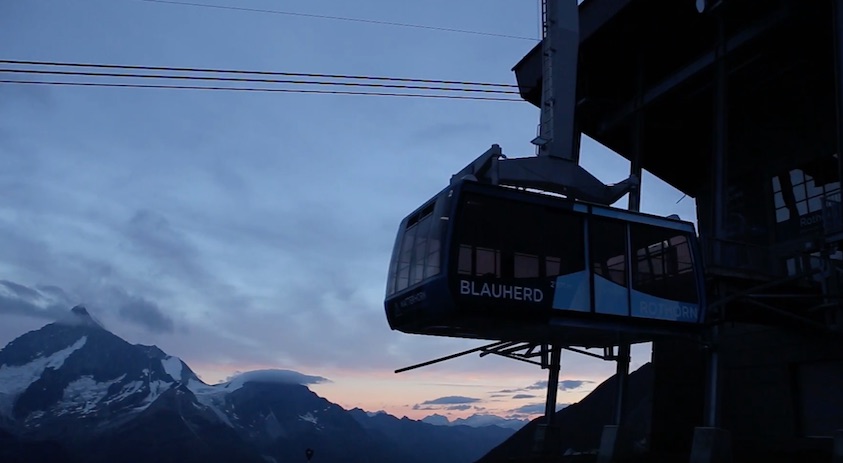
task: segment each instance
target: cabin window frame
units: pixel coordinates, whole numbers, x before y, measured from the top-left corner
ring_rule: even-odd
[[[407,220],[401,235],[394,248],[389,277],[394,282],[388,285],[388,294],[394,294],[420,284],[441,273],[442,265],[441,261],[443,240],[441,235],[442,225],[437,213],[437,202],[433,202],[427,206],[414,216]]]
[[[467,192],[459,199],[456,212],[458,219],[452,234],[449,253],[452,257],[449,270],[460,277],[493,278],[507,280],[532,279],[550,279],[588,269],[587,250],[582,248],[585,242],[584,215],[572,210],[540,202],[528,204],[508,197],[471,192]],[[479,268],[478,251],[494,253],[494,269]],[[519,259],[535,259],[534,269],[525,274],[517,269]],[[480,240],[471,227],[484,227],[495,230],[508,230],[504,233],[483,235]],[[577,240],[582,250],[577,257],[563,241]],[[515,209],[519,218],[532,222],[532,228],[527,227],[526,231],[515,228],[523,222],[512,218]],[[476,214],[467,211],[474,203],[485,209]],[[536,242],[554,243],[554,239],[564,244],[537,245]],[[556,230],[547,223],[558,225]],[[529,235],[528,230],[536,231],[534,235]],[[487,210],[493,210],[493,214],[487,214]],[[558,215],[554,222],[553,215]]]

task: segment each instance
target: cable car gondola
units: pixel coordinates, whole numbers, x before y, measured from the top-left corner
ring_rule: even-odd
[[[693,224],[681,220],[632,212],[528,190],[458,179],[401,221],[389,268],[385,304],[389,327],[407,333],[481,339],[564,343],[588,347],[616,346],[620,335],[633,342],[648,341],[653,335],[695,331],[704,321],[704,293],[699,249]]]

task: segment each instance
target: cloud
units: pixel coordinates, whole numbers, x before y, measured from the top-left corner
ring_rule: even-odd
[[[0,86],[0,95],[3,99],[12,100],[18,99],[23,103],[30,106],[34,103],[42,104],[42,109],[48,110],[53,108],[55,103],[52,89],[46,86],[29,85],[31,86]]]
[[[457,138],[463,138],[471,134],[477,135],[490,132],[493,128],[490,124],[486,123],[459,121],[451,122],[440,122],[429,125],[415,131],[411,136],[415,143],[430,143],[435,141],[438,144],[445,140]]]
[[[462,396],[447,396],[422,402],[422,405],[441,405],[462,404],[466,404],[475,403],[481,400],[477,398],[466,397]]]
[[[545,403],[535,403],[521,406],[514,409],[510,410],[510,413],[515,414],[529,415],[544,414],[545,410]],[[557,411],[558,411],[570,405],[571,404],[557,404]]]
[[[585,380],[559,380],[559,390],[565,391],[579,388],[584,385],[593,383],[593,381]],[[548,386],[548,381],[537,381],[537,382],[523,389],[530,390],[546,390]]]
[[[446,410],[457,411],[462,411],[469,410],[475,408],[470,405],[465,404],[463,405],[455,405],[446,407]]]
[[[564,380],[559,382],[559,386],[561,390],[568,390],[577,389],[585,385],[594,383],[593,381],[583,380]]]
[[[480,402],[482,399],[462,396],[447,396],[425,401],[420,404],[413,405],[413,410],[436,410],[459,411],[463,411],[473,409],[481,410],[484,408],[471,405]]]
[[[0,280],[0,285],[4,286],[7,291],[18,297],[22,299],[26,299],[33,300],[41,297],[41,295],[38,291],[16,283],[9,281],[4,280]]]
[[[136,211],[125,225],[124,230],[124,236],[128,239],[133,251],[138,255],[146,257],[155,267],[158,273],[180,277],[199,284],[208,282],[208,276],[200,261],[199,254],[190,238],[162,213],[149,209],[141,209]]]
[[[534,398],[537,396],[530,394],[517,394],[513,396],[512,399],[525,399]]]
[[[52,321],[57,319],[70,310],[70,304],[60,291],[43,291],[6,280],[0,280],[0,313],[46,319]]]
[[[518,414],[543,414],[545,410],[545,404],[541,403],[537,403],[531,404],[521,406],[511,410],[510,412]]]
[[[7,280],[0,280],[0,313],[4,313],[44,319],[50,321],[65,320],[72,306],[80,302],[69,297],[66,291],[57,286],[47,285],[31,287]],[[162,333],[172,333],[175,327],[174,321],[152,300],[130,294],[121,287],[113,285],[101,288],[93,298],[93,312],[112,313],[124,320],[141,327],[151,332]]]
[[[168,317],[155,302],[136,296],[127,296],[126,300],[118,309],[118,313],[126,319],[144,327],[153,332],[162,332],[169,333],[174,331],[174,323],[172,318]]]
[[[326,378],[319,376],[306,375],[292,370],[270,369],[258,370],[241,373],[237,373],[226,380],[233,385],[244,384],[248,382],[268,383],[302,385],[309,385],[327,383],[332,382]]]
[[[526,390],[532,390],[547,389],[548,385],[548,381],[539,381],[529,386],[525,387]]]
[[[491,387],[490,385],[482,384],[472,384],[450,383],[424,383],[425,385],[434,386],[442,386],[452,388],[484,388]]]
[[[65,301],[69,302],[70,300],[66,292],[62,289],[56,286],[48,285],[40,285],[35,288],[42,293],[54,298],[58,300]]]

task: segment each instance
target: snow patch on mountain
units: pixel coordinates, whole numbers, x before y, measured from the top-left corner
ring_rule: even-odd
[[[60,412],[57,414],[76,413],[86,414],[95,410],[97,404],[107,396],[109,390],[112,385],[123,380],[126,375],[124,374],[119,377],[105,382],[99,382],[89,375],[83,376],[67,385],[64,390],[62,400],[59,404]]]
[[[149,391],[149,395],[144,399],[143,404],[146,405],[150,404],[156,400],[160,395],[171,387],[173,383],[167,381],[159,380],[154,381],[150,381],[148,385]]]
[[[265,430],[267,435],[271,440],[275,440],[285,435],[285,431],[283,427],[274,412],[275,411],[270,411],[270,413],[266,416],[265,421]]]
[[[230,427],[234,427],[228,416],[224,411],[225,403],[225,395],[231,391],[225,388],[229,384],[215,386],[211,386],[191,378],[188,381],[187,387],[194,395],[199,403],[213,411],[218,418]]]
[[[50,368],[56,370],[60,368],[71,354],[84,346],[87,341],[87,336],[83,336],[73,344],[48,356],[37,358],[26,364],[18,366],[0,365],[0,416],[11,417],[11,412],[15,399],[33,383],[38,380],[46,369]]]
[[[214,393],[219,390],[217,387],[209,385],[191,378],[188,381],[187,387],[196,395],[201,395],[206,396]]]
[[[314,425],[318,425],[318,421],[316,417],[314,417],[312,413],[310,412],[309,412],[304,415],[300,415],[299,418],[302,420],[313,423]]]
[[[111,403],[120,401],[129,397],[137,392],[143,388],[143,382],[139,381],[134,381],[124,385],[118,393],[106,401],[105,404],[109,404]]]
[[[177,357],[173,356],[169,356],[161,360],[162,366],[165,372],[169,375],[176,381],[181,381],[183,368],[181,359]]]

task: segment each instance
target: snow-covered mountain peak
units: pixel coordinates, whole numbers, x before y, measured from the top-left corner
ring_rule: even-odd
[[[500,428],[475,433],[465,425],[451,434],[411,420],[400,420],[383,412],[358,417],[310,391],[306,385],[328,382],[326,378],[285,370],[263,370],[240,373],[221,384],[207,385],[179,357],[173,356],[153,345],[131,344],[101,326],[83,306],[77,306],[65,314],[77,323],[53,323],[20,336],[0,350],[0,461],[7,461],[8,450],[24,448],[16,443],[48,442],[55,449],[80,457],[74,460],[94,463],[159,461],[163,458],[188,463],[295,461],[301,458],[301,443],[317,450],[319,460],[351,462],[384,461],[458,463],[453,448],[461,448],[464,455],[458,462],[474,461],[509,435]],[[66,461],[46,452],[13,461]],[[490,439],[478,447],[476,441],[485,435]]]
[[[96,328],[105,329],[103,325],[91,315],[85,306],[81,305],[77,305],[72,308],[67,316],[60,318],[57,323],[63,324],[87,326]]]
[[[74,306],[71,310],[72,313],[77,315],[81,317],[89,317],[90,319],[90,315],[85,306],[81,305],[76,305],[78,306]]]

